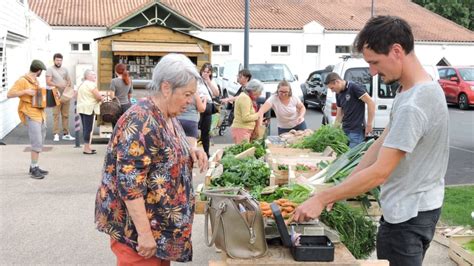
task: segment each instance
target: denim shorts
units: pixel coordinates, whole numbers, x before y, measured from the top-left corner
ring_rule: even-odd
[[[44,121],[42,122],[35,121],[26,116],[27,126],[28,130],[28,134],[31,146],[31,150],[39,153],[40,152],[42,151],[44,140],[45,142],[46,130],[46,125]]]
[[[189,120],[179,119],[180,122],[185,133],[187,137],[191,137],[198,138],[198,122]]]
[[[279,135],[290,131],[291,130],[303,130],[307,129],[307,126],[304,120],[303,122],[298,125],[294,126],[296,127],[290,128],[282,128],[278,127],[278,133]]]
[[[421,266],[426,252],[434,235],[436,225],[439,219],[441,211],[441,208],[429,211],[419,212],[417,216],[407,221],[396,224],[391,224],[385,221],[382,216],[380,220],[380,226],[377,235],[377,255],[378,259],[385,259],[390,261],[390,266]]]

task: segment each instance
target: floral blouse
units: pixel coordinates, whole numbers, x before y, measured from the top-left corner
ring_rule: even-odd
[[[150,98],[146,98],[130,108],[119,120],[107,149],[102,176],[102,180],[96,196],[95,215],[95,222],[99,231],[107,233],[114,239],[129,246],[135,250],[137,246],[137,232],[123,200],[131,200],[141,197],[145,200],[146,213],[150,222],[152,232],[157,244],[157,257],[166,260],[185,262],[192,260],[192,249],[191,236],[194,208],[194,196],[192,184],[192,161],[189,148],[182,127],[176,118],[171,119],[176,133],[170,132],[160,110],[154,104]]]

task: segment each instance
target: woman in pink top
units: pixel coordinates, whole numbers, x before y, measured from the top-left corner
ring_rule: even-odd
[[[258,112],[263,119],[264,114],[272,108],[276,114],[278,130],[278,135],[289,131],[293,129],[296,130],[303,130],[307,128],[304,118],[306,110],[303,104],[299,98],[292,95],[291,85],[285,80],[282,80],[278,85],[276,94],[267,99],[265,103],[261,106]]]

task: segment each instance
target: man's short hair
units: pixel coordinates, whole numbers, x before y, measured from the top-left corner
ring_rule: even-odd
[[[389,52],[393,44],[397,43],[402,46],[406,54],[409,54],[414,48],[414,37],[410,25],[404,20],[395,16],[377,16],[370,19],[358,34],[353,45],[355,50],[360,53],[364,48],[368,48],[379,54],[387,55]]]
[[[63,57],[61,53],[55,53],[53,57],[53,61],[54,60],[57,58],[63,59]]]
[[[340,76],[336,73],[334,72],[329,73],[326,77],[326,78],[324,82],[325,85],[327,85],[332,82],[336,80],[342,80]]]
[[[247,69],[244,69],[240,70],[238,74],[244,76],[242,77],[246,77],[248,81],[250,81],[252,77],[252,76],[249,70]]]

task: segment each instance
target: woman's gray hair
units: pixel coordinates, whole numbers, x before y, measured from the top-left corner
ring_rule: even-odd
[[[256,79],[252,79],[247,83],[246,90],[247,92],[260,93],[264,90],[264,85],[261,81]]]
[[[176,88],[185,86],[193,80],[200,80],[201,78],[197,70],[195,65],[191,62],[189,58],[181,54],[171,53],[161,58],[159,62],[155,67],[153,71],[152,79],[148,87],[152,92],[160,92],[161,84],[166,81],[170,83],[173,93]]]
[[[96,73],[94,71],[90,69],[86,69],[84,73],[83,80],[87,80],[88,75],[92,73]]]

